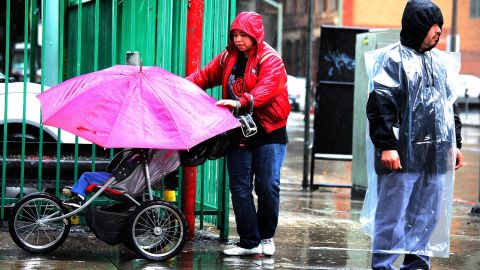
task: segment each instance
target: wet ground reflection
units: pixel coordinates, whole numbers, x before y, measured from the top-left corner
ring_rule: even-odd
[[[168,269],[239,269],[370,269],[370,238],[362,232],[359,221],[363,201],[351,198],[350,189],[340,188],[321,188],[314,191],[301,189],[303,141],[296,138],[303,136],[303,129],[299,129],[296,133],[289,132],[290,143],[282,175],[280,220],[275,238],[276,252],[272,257],[258,256],[226,257],[221,254],[225,247],[238,239],[232,209],[230,209],[230,240],[227,244],[218,238],[219,234],[215,227],[205,227],[203,231],[196,231],[195,241],[187,243],[181,254],[169,261],[163,262],[153,262],[143,259],[130,250],[121,245],[112,247],[95,238],[94,234],[81,227],[75,227],[63,245],[56,251],[43,255],[33,255],[24,252],[14,245],[5,226],[0,228],[0,269],[84,269],[143,269],[147,270]],[[455,187],[451,235],[450,258],[432,258],[432,269],[463,269],[480,270],[480,218],[468,214],[478,198],[478,188],[480,160],[480,128],[466,127],[464,131],[465,144],[462,150],[466,163],[465,168],[457,172]],[[326,162],[317,165],[316,181],[321,182],[337,181],[341,183],[351,183],[350,176],[351,166],[350,162]]]
[[[370,264],[370,239],[361,230],[358,219],[361,209],[361,202],[350,199],[349,190],[339,189],[308,191],[290,186],[282,190],[282,198],[279,225],[275,239],[277,251],[273,257],[258,256],[226,257],[221,254],[228,243],[218,240],[218,233],[214,227],[207,227],[202,231],[197,231],[195,241],[187,243],[181,254],[168,262],[153,262],[145,260],[121,245],[111,247],[97,239],[83,227],[76,227],[58,250],[44,255],[31,255],[19,250],[12,242],[5,228],[1,229],[0,260],[1,269],[38,269],[48,265],[47,269],[240,269],[368,269]],[[432,269],[479,269],[480,261],[480,218],[465,214],[471,205],[456,201],[454,205],[454,215],[451,233],[451,255],[450,259],[432,258]],[[231,228],[230,235],[232,244],[238,238],[235,233],[234,220],[232,215],[230,219]]]

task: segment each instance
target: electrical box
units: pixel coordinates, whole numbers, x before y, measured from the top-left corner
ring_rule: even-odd
[[[368,98],[368,75],[366,71],[364,54],[365,52],[382,48],[392,43],[399,41],[399,36],[400,30],[396,29],[371,29],[368,33],[364,33],[356,35],[355,60],[356,63],[354,77],[354,96],[353,119],[352,157],[352,195],[357,194],[362,197],[365,193],[368,184],[367,165],[367,153],[371,153],[370,162],[373,162],[373,150],[372,146],[367,147],[366,141],[367,139],[367,127],[366,106]]]

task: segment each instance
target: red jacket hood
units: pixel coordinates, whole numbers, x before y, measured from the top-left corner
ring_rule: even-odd
[[[233,36],[232,34],[233,30],[240,30],[244,32],[250,36],[255,39],[257,48],[261,48],[263,46],[264,38],[265,32],[264,34],[264,29],[263,22],[261,17],[258,13],[254,12],[242,12],[237,15],[232,24],[230,28],[229,37],[229,42],[227,48],[228,52],[232,52],[236,47],[233,41]]]

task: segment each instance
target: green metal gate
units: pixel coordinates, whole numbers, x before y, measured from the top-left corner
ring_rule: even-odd
[[[0,70],[6,77],[0,103],[4,114],[0,120],[1,170],[1,219],[8,217],[6,209],[26,194],[33,191],[49,191],[59,196],[63,185],[72,183],[84,171],[103,170],[116,149],[104,149],[91,144],[84,144],[78,137],[68,138],[66,132],[41,125],[40,109],[32,105],[36,102],[34,95],[66,79],[119,64],[125,64],[125,54],[129,51],[138,51],[145,66],[156,65],[181,76],[185,73],[186,17],[189,0],[70,0],[58,1],[36,0],[2,0],[1,14],[0,33]],[[223,238],[228,236],[228,214],[229,190],[224,159],[208,162],[199,168],[197,191],[197,210],[202,228],[204,221],[216,224]],[[203,35],[203,64],[207,63],[226,46],[229,25],[234,16],[235,0],[205,0]],[[207,92],[217,99],[220,95],[220,89],[212,89]],[[12,109],[21,110],[20,117],[12,119]],[[17,64],[23,67],[23,75],[14,72]],[[179,170],[178,183],[181,195],[182,181],[181,170]],[[20,55],[15,47],[22,43],[25,47]],[[13,73],[18,82],[8,82]],[[38,88],[37,92],[31,90],[35,84]],[[179,195],[177,203],[181,205],[182,201]]]

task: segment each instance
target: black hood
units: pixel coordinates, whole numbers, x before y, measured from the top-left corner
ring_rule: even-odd
[[[407,2],[402,18],[402,29],[400,35],[401,44],[416,50],[416,51],[420,51],[421,44],[432,26],[436,23],[441,29],[443,25],[443,17],[440,8],[432,2],[428,0],[411,0]]]

